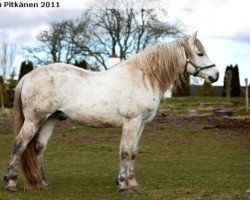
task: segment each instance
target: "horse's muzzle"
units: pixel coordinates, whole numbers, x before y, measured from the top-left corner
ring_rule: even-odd
[[[211,76],[208,77],[209,81],[212,83],[216,82],[219,78],[219,71],[218,73],[217,71],[216,76],[215,78]]]

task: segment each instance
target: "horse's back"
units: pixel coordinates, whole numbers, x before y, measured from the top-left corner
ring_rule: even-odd
[[[77,75],[77,73],[80,77],[82,75],[86,75],[95,74],[99,72],[93,72],[95,71],[88,70],[74,66],[69,64],[59,63],[54,63],[52,64],[46,65],[36,69],[30,72],[32,75],[39,74],[39,77],[42,73],[46,73],[49,76],[53,75],[55,73],[66,73],[68,74],[73,73]]]

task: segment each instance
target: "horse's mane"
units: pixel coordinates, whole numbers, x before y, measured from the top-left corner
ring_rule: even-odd
[[[183,73],[185,63],[187,57],[195,62],[193,52],[188,42],[188,39],[182,39],[178,40],[172,42],[159,44],[154,46],[148,47],[146,49],[127,60],[128,63],[134,68],[138,69],[142,71],[144,76],[148,77],[150,83],[154,89],[158,86],[161,91],[166,91],[166,89],[170,87],[171,84],[175,83],[179,83],[179,74]],[[200,41],[196,40],[195,44],[199,50],[204,51],[204,49]]]

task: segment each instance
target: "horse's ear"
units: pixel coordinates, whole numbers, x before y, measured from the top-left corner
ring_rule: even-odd
[[[189,41],[190,44],[194,44],[197,36],[198,31],[195,32],[190,36]]]

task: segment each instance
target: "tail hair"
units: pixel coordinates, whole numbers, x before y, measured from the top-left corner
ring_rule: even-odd
[[[37,189],[43,189],[44,187],[42,182],[42,178],[37,159],[36,154],[37,150],[36,149],[36,142],[37,136],[34,136],[27,146],[20,159],[21,169],[22,173],[26,179],[28,184],[34,188]],[[24,123],[25,119],[23,112],[21,96],[22,87],[24,80],[24,78],[22,78],[17,86],[15,91],[14,104],[13,114],[14,116],[14,133],[16,137],[19,133]]]

